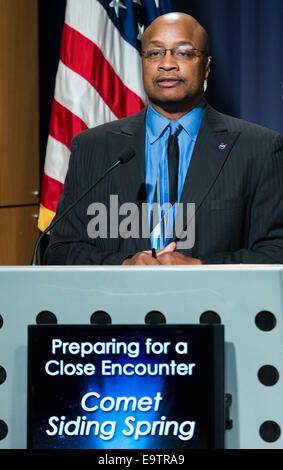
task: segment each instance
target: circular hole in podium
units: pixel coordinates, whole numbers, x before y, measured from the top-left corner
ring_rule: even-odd
[[[6,379],[7,375],[6,371],[4,367],[0,366],[0,385],[4,383]]]
[[[43,311],[39,312],[36,318],[36,323],[39,324],[57,324],[57,318],[55,314],[53,312],[45,310],[46,311]]]
[[[145,317],[145,323],[148,324],[152,325],[157,324],[166,324],[166,318],[162,312],[156,311],[151,311],[147,313]]]
[[[202,324],[221,324],[221,318],[218,313],[217,313],[213,311],[206,311],[201,314],[199,321]]]
[[[258,374],[258,378],[261,383],[266,386],[272,386],[276,384],[278,382],[279,378],[279,373],[277,369],[274,366],[270,365],[264,365],[259,369]]]
[[[271,421],[265,421],[260,427],[259,433],[262,439],[267,442],[274,442],[279,439],[279,438],[281,434],[281,429],[279,425],[275,422],[270,420]]]
[[[260,330],[265,331],[270,331],[275,328],[276,324],[276,318],[274,314],[268,311],[261,311],[256,315],[255,320],[256,325]]]
[[[7,436],[8,432],[8,427],[6,423],[2,420],[0,420],[0,440],[2,440]]]
[[[0,316],[0,328],[2,328],[3,324],[3,318],[1,314]]]
[[[103,311],[97,311],[93,313],[90,318],[90,323],[99,325],[110,324],[112,323],[111,317],[107,312]]]

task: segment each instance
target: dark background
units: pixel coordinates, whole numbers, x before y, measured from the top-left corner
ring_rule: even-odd
[[[213,58],[206,96],[208,102],[218,110],[231,115],[257,123],[275,130],[283,134],[283,67],[282,55],[283,41],[283,0],[172,0],[172,10],[189,13],[197,19],[208,32],[210,39],[210,52]],[[40,74],[40,167],[42,176],[49,126],[49,122],[57,69],[60,53],[61,36],[65,12],[66,0],[39,0],[39,54]]]

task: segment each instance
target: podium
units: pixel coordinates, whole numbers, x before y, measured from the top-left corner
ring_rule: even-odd
[[[27,326],[48,322],[60,324],[90,324],[99,320],[104,314],[112,324],[144,324],[152,316],[168,324],[193,324],[219,322],[225,327],[225,390],[227,405],[225,449],[283,449],[283,356],[282,352],[283,334],[282,318],[283,306],[283,266],[233,265],[227,266],[153,267],[0,267],[1,294],[0,299],[0,449],[25,449],[27,441]]]

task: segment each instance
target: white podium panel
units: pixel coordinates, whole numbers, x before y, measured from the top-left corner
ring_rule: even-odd
[[[226,430],[225,443],[226,449],[283,449],[283,358],[282,353],[283,337],[282,316],[283,266],[235,266],[154,267],[0,267],[0,449],[24,449],[26,444],[27,400],[27,326],[39,322],[38,314],[43,311],[53,312],[58,324],[90,324],[93,313],[99,311],[107,312],[113,324],[144,324],[146,315],[153,310],[163,313],[167,324],[196,324],[214,316],[225,326],[225,393],[233,395],[229,418],[232,422],[232,428]]]

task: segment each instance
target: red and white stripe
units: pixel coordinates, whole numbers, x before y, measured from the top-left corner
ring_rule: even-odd
[[[49,225],[55,213],[58,200],[64,188],[64,183],[69,161],[71,140],[77,133],[100,124],[131,115],[141,110],[145,102],[145,96],[142,84],[141,73],[141,62],[139,52],[123,39],[100,3],[95,0],[85,0],[81,3],[77,0],[68,0],[66,10],[62,39],[60,59],[56,79],[55,91],[52,109],[41,192],[41,200],[38,226],[42,231]]]

